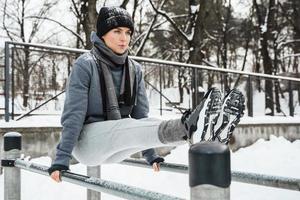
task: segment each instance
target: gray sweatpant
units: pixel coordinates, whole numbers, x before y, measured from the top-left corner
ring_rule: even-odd
[[[95,166],[107,163],[115,163],[120,162],[135,153],[146,149],[164,146],[184,144],[182,137],[185,135],[185,131],[180,121],[181,120],[172,120],[164,121],[159,119],[149,118],[140,119],[138,120],[130,118],[126,118],[126,119],[97,122],[85,125],[82,131],[77,143],[74,148],[72,154],[80,163],[91,166]]]

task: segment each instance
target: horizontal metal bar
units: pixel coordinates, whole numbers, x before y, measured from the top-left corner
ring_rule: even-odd
[[[28,43],[16,42],[9,41],[5,42],[5,43],[13,45],[25,46],[30,47],[46,49],[56,50],[61,51],[65,51],[77,53],[81,53],[88,52],[88,50],[79,49],[73,48],[64,47],[51,45],[47,45],[34,43]]]
[[[266,186],[274,187],[278,188],[285,189],[300,191],[300,179],[283,177],[266,175],[262,174],[252,173],[247,172],[247,173],[244,172],[232,171],[232,180],[234,181],[246,183],[261,185]]]
[[[125,185],[114,182],[92,177],[90,177],[65,171],[66,172],[62,172],[62,181],[70,182],[71,183],[85,187],[85,188],[100,192],[104,192],[112,195],[127,199],[134,200],[163,200],[161,199],[168,200],[184,200],[181,198],[175,197],[163,194],[142,189],[135,187]],[[22,169],[36,173],[48,176],[48,167],[19,159],[15,160],[15,166]]]
[[[180,164],[175,164],[163,162],[164,163],[160,163],[161,168],[159,169],[162,171],[174,172],[177,173],[188,174],[188,166]],[[147,163],[144,161],[136,159],[127,159],[123,161],[119,164],[122,164],[130,166],[140,167],[152,169],[152,166],[151,166]]]
[[[277,80],[288,80],[298,82],[300,82],[300,78],[294,78],[282,76],[278,76],[266,74],[256,73],[252,72],[248,72],[236,70],[218,68],[202,65],[183,63],[172,61],[148,58],[144,57],[131,56],[129,57],[137,61],[154,63],[159,64],[176,66],[183,67],[187,67],[200,69],[214,71],[226,73],[230,73],[248,76],[252,76],[266,78]],[[77,53],[81,53],[88,52],[88,50],[79,49],[50,45],[39,44],[27,43],[15,42],[9,41],[4,43],[15,45],[26,46],[40,48],[50,49],[55,50],[72,52]]]
[[[30,49],[31,52],[37,52],[42,53],[55,54],[69,56],[67,55],[72,55],[72,54],[74,55],[83,53],[87,50],[84,50],[84,52],[80,52],[66,51],[60,49],[60,50],[53,49],[49,49],[49,50],[45,48],[34,47],[36,48],[34,49]],[[13,47],[14,50],[20,50],[24,51],[24,47]]]
[[[230,73],[249,76],[254,76],[259,77],[272,79],[279,80],[288,80],[298,82],[300,82],[300,79],[298,78],[293,78],[282,76],[278,76],[265,74],[250,72],[246,72],[237,70],[225,69],[212,67],[203,65],[199,65],[193,64],[183,63],[172,61],[168,61],[164,60],[141,57],[131,56],[131,58],[137,61],[145,62],[149,62],[153,63],[169,65],[181,67],[187,67],[200,69],[214,71],[226,73]]]
[[[293,178],[289,178],[277,176],[272,176],[254,173],[249,173],[243,172],[233,171],[231,172],[233,181],[246,183],[259,185],[272,187],[293,190],[300,191],[300,179]],[[180,173],[184,174],[188,174],[188,166],[180,164],[165,163],[161,163],[161,170],[164,171]],[[132,166],[147,168],[152,168],[152,166],[151,166],[144,161],[133,159],[127,159],[120,163],[122,164]]]

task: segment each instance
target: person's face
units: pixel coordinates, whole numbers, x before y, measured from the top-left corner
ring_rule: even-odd
[[[131,37],[131,31],[129,28],[125,27],[118,27],[111,30],[104,35],[103,34],[102,38],[107,46],[114,52],[117,54],[122,54],[129,48],[129,44]]]

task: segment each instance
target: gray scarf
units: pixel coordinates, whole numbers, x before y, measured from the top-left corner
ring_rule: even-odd
[[[92,54],[96,62],[100,68],[102,75],[102,77],[99,76],[100,80],[103,77],[105,88],[102,83],[102,90],[105,90],[105,103],[106,108],[103,108],[103,111],[106,116],[107,120],[114,120],[121,119],[122,117],[119,106],[120,101],[126,105],[129,106],[133,104],[134,100],[133,90],[136,89],[132,87],[134,87],[135,73],[134,66],[132,66],[131,62],[128,62],[128,54],[127,50],[124,54],[120,55],[115,54],[112,50],[107,47],[102,40],[98,40],[94,44],[94,46],[91,51],[91,55]],[[118,67],[115,65],[123,65],[124,70],[121,83],[120,94],[120,100],[118,101],[116,94],[112,76],[110,69],[110,67]]]

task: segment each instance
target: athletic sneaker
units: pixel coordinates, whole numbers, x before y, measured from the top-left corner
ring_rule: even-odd
[[[230,139],[232,136],[233,131],[239,122],[241,117],[243,116],[245,107],[244,102],[245,104],[245,98],[243,94],[238,90],[237,89],[233,89],[224,98],[222,106],[221,111],[215,118],[212,122],[211,131],[213,136],[211,140],[215,141],[216,140],[217,140],[222,143],[227,144],[229,143]]]
[[[181,120],[185,127],[188,133],[186,137],[184,139],[188,140],[191,143],[199,142],[204,140],[207,133],[207,130],[211,130],[209,128],[210,123],[219,113],[221,109],[222,103],[222,95],[219,89],[215,88],[210,88],[207,92],[199,104],[192,112],[189,110],[184,113],[181,119]]]

